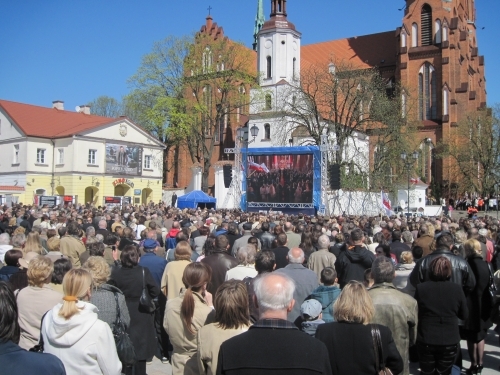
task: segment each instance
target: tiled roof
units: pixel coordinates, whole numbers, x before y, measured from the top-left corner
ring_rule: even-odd
[[[23,191],[26,189],[22,186],[14,186],[0,185],[0,191]]]
[[[337,63],[343,62],[358,68],[363,69],[371,68],[377,66],[390,66],[396,64],[396,50],[395,31],[389,31],[380,33],[329,41],[307,45],[301,47],[301,64],[303,68],[311,65],[322,66],[328,66],[330,62]]]
[[[98,127],[115,122],[117,119],[69,111],[59,110],[54,108],[44,107],[4,100],[0,100],[0,109],[3,109],[8,115],[20,128],[27,136],[34,136],[46,138],[60,138],[74,135]]]

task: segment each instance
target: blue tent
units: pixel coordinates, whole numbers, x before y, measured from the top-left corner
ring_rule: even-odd
[[[197,207],[206,208],[215,208],[216,204],[216,199],[199,190],[195,190],[187,194],[179,197],[177,201],[177,207],[182,209],[185,208],[199,208]]]

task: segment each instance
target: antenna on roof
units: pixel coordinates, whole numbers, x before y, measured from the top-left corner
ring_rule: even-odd
[[[81,107],[80,106],[76,106],[75,109],[75,111],[79,113],[80,111],[81,113]]]

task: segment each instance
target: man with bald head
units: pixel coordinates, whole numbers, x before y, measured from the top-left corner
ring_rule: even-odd
[[[327,349],[323,343],[299,331],[296,326],[287,320],[287,316],[299,302],[294,300],[295,290],[297,286],[292,279],[285,275],[275,272],[262,275],[254,281],[255,302],[259,309],[259,320],[252,325],[247,332],[240,334],[224,342],[220,347],[216,374],[236,375],[241,374],[249,375],[272,374],[310,375],[317,374],[332,374]]]
[[[285,275],[292,279],[295,283],[295,289],[293,297],[294,297],[295,303],[292,310],[288,313],[288,320],[291,322],[295,322],[300,315],[300,307],[306,298],[311,294],[314,289],[319,286],[318,280],[316,274],[312,271],[303,266],[305,259],[304,252],[299,248],[295,247],[290,250],[287,255],[288,265],[285,267],[275,271],[274,273]]]

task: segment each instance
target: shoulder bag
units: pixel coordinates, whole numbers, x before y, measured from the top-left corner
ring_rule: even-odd
[[[489,263],[487,263],[489,271],[489,282],[488,286],[489,292],[491,296],[493,301],[494,301],[497,295],[497,288],[495,282],[494,272],[491,264]]]
[[[42,329],[43,321],[48,311],[44,313],[41,319],[40,328],[40,335],[38,344],[28,350],[31,352],[35,352],[42,353],[44,352],[44,342],[43,338]],[[17,294],[16,297],[17,299]]]
[[[373,343],[375,355],[376,369],[376,375],[393,375],[391,370],[385,366],[384,356],[383,351],[382,342],[379,328],[375,325],[371,325],[371,332]]]
[[[141,296],[139,302],[139,309],[143,312],[148,313],[152,313],[156,310],[156,306],[153,300],[149,294],[148,289],[146,288],[144,267],[142,267],[142,273],[143,287]]]
[[[118,296],[118,292],[113,292],[115,299],[116,305],[116,309],[117,313],[112,332],[114,337],[117,353],[119,358],[122,363],[128,366],[134,365],[136,361],[134,347],[132,342],[126,330],[125,324],[123,322],[121,318],[121,313],[119,305]]]

